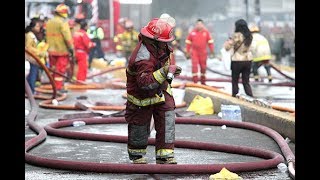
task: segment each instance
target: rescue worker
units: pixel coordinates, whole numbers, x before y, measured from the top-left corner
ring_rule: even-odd
[[[94,22],[93,25],[92,23],[88,29],[87,28],[87,33],[92,42],[96,44],[95,45],[90,51],[89,56],[89,67],[91,67],[91,65],[93,58],[101,58],[105,59],[103,49],[102,51],[101,40],[105,39],[104,38],[104,32],[102,28],[97,26]]]
[[[61,74],[65,74],[70,61],[75,62],[74,55],[74,48],[72,36],[68,21],[68,17],[69,7],[64,4],[58,4],[55,10],[54,17],[48,20],[46,24],[46,32],[47,42],[49,45],[48,51],[49,55],[50,67]],[[54,72],[53,76],[56,87],[59,92],[63,93],[68,92],[64,88],[64,78],[60,75]]]
[[[78,66],[77,74],[76,76],[77,80],[81,81],[85,81],[87,77],[88,63],[88,55],[90,51],[91,48],[95,46],[94,45],[93,41],[92,43],[86,32],[88,26],[86,20],[83,18],[76,18],[75,21],[75,26],[80,26],[80,28],[75,28],[78,29],[74,32],[73,36],[75,52],[75,56]]]
[[[195,27],[188,35],[186,41],[185,39],[186,47],[186,55],[187,59],[189,59],[191,55],[192,63],[192,75],[193,81],[194,83],[198,83],[198,71],[199,67],[197,66],[200,66],[200,71],[201,75],[200,80],[201,84],[206,84],[206,79],[207,57],[207,46],[209,47],[210,51],[210,58],[214,58],[214,41],[212,38],[210,33],[204,25],[203,21],[202,19],[198,19]]]
[[[43,43],[41,43],[35,34],[40,33],[41,29],[41,20],[38,18],[32,18],[29,25],[26,27],[25,32],[25,45],[26,49],[27,49],[41,60],[44,65],[45,63],[46,52],[47,48],[42,48]],[[35,93],[35,89],[37,77],[39,72],[39,65],[37,64],[30,63],[30,69],[29,73],[27,77],[27,81],[30,86],[31,90],[33,94]]]
[[[126,20],[125,23],[125,30],[124,32],[119,34],[114,37],[114,41],[116,44],[116,50],[120,52],[124,55],[126,59],[126,63],[125,65],[127,66],[129,59],[130,54],[131,54],[135,47],[138,41],[138,38],[139,32],[137,32],[134,28],[133,22],[130,20]]]
[[[175,65],[170,65],[170,54],[173,51],[169,48],[168,43],[174,40],[173,29],[175,25],[175,21],[171,16],[171,22],[174,21],[173,23],[157,18],[152,19],[147,25],[141,28],[138,38],[139,42],[132,53],[126,70],[127,82],[127,97],[125,118],[128,123],[128,143],[127,147],[129,158],[135,164],[147,164],[145,156],[150,132],[150,122],[153,115],[156,133],[155,152],[156,164],[177,164],[174,155],[175,125],[175,102],[172,93],[170,84],[173,77],[181,74],[181,68]]]
[[[227,51],[231,50],[231,62],[232,84],[232,96],[235,98],[239,91],[238,82],[241,73],[242,82],[245,92],[247,95],[252,97],[253,95],[251,87],[249,83],[250,73],[252,61],[252,54],[250,48],[252,41],[252,35],[249,29],[245,20],[240,19],[235,22],[235,31],[231,37],[224,43],[224,47]]]
[[[263,65],[266,70],[268,77],[268,82],[272,82],[271,68],[270,61],[272,57],[271,56],[271,51],[270,46],[268,41],[260,32],[260,28],[253,24],[249,28],[252,34],[253,39],[252,40],[251,49],[253,57],[252,68],[252,73],[253,71],[255,81],[259,81],[260,77],[259,76],[258,70],[261,65]]]

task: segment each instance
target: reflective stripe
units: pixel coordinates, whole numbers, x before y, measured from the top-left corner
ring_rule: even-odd
[[[88,52],[82,49],[77,49],[74,51],[81,52],[87,53]]]
[[[154,78],[159,82],[157,83],[162,84],[166,79],[163,75],[161,71],[163,69],[158,69],[157,71],[153,72],[153,73]]]
[[[197,73],[192,73],[192,76],[197,76],[199,74]]]
[[[189,40],[185,40],[186,45],[187,44],[191,44],[192,42]]]
[[[258,57],[254,58],[253,57],[253,61],[257,61],[266,60],[270,60],[272,58],[271,55],[265,55],[263,56]]]
[[[120,50],[118,51],[123,50],[123,47],[121,45],[117,45],[116,48],[116,50]]]
[[[170,85],[168,85],[166,91],[166,92],[172,96],[172,90]]]
[[[59,81],[63,81],[63,78],[61,77],[55,77],[54,80]]]
[[[201,76],[205,76],[206,74],[205,73],[201,73]]]
[[[210,43],[214,43],[214,41],[215,40],[211,39],[207,42]]]
[[[268,41],[264,40],[261,40],[256,42],[258,46],[259,45],[265,45],[269,46],[269,45]]]
[[[145,150],[147,149],[129,149],[128,147],[128,153],[132,155],[145,155],[147,151]]]
[[[166,111],[165,114],[165,143],[173,143],[175,139],[175,112],[173,111]]]
[[[127,100],[134,104],[138,106],[147,106],[155,104],[162,102],[166,101],[165,100],[165,96],[163,94],[161,97],[158,95],[156,94],[155,96],[157,97],[147,98],[141,100],[133,96],[134,95],[127,94]]]
[[[172,149],[160,149],[156,151],[156,158],[163,158],[174,157],[174,150]]]

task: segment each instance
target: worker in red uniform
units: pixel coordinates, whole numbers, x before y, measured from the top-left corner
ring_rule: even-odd
[[[68,21],[68,17],[69,7],[64,4],[60,4],[55,8],[55,13],[53,18],[48,20],[46,24],[46,34],[47,42],[49,45],[48,54],[49,52],[49,57],[50,67],[61,74],[65,74],[69,61],[74,61],[74,47],[71,32]],[[59,92],[64,93],[67,91],[64,88],[64,79],[61,75],[54,73],[53,76],[56,88]]]
[[[175,125],[175,102],[172,93],[170,84],[173,78],[181,73],[181,68],[175,65],[170,65],[170,54],[172,51],[167,44],[174,40],[173,29],[175,25],[175,19],[171,17],[169,22],[167,19],[155,18],[150,21],[147,26],[141,28],[138,38],[139,40],[130,57],[126,71],[127,81],[127,97],[125,118],[128,123],[128,143],[127,147],[129,158],[135,164],[147,164],[145,156],[148,143],[148,139],[150,132],[150,123],[153,115],[156,133],[155,150],[156,164],[177,164],[174,155]]]
[[[200,66],[200,70],[201,76],[200,80],[201,84],[205,84],[206,80],[207,54],[207,46],[209,46],[210,50],[210,58],[213,58],[214,49],[214,45],[213,43],[214,41],[211,36],[209,31],[205,27],[202,19],[198,19],[196,23],[196,25],[194,29],[190,32],[185,41],[186,45],[186,53],[187,59],[189,59],[191,54],[192,64],[192,75],[193,81],[194,83],[198,83],[198,71],[199,67],[197,66]]]
[[[88,25],[84,17],[85,16],[78,16],[75,20],[76,31],[74,32],[73,37],[75,52],[75,57],[78,65],[78,69],[76,77],[78,81],[85,81],[87,77],[88,63],[88,56],[91,48],[94,47],[94,43],[92,42],[87,34],[87,31]]]

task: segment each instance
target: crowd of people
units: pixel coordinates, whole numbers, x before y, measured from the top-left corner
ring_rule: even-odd
[[[171,85],[172,80],[181,73],[182,69],[175,63],[174,51],[178,49],[184,51],[187,59],[191,59],[192,69],[192,81],[197,84],[200,78],[200,84],[206,85],[207,57],[213,58],[215,53],[214,38],[201,18],[196,21],[193,28],[188,34],[185,40],[185,50],[181,46],[182,38],[174,33],[176,23],[174,18],[167,14],[163,14],[158,18],[154,18],[138,32],[134,28],[133,22],[128,19],[120,22],[124,27],[123,32],[119,33],[113,39],[116,45],[116,50],[126,58],[127,96],[125,118],[128,123],[128,142],[127,149],[129,157],[135,164],[147,164],[145,156],[150,132],[150,122],[153,117],[156,131],[155,152],[157,164],[177,164],[174,154],[175,126],[175,102],[172,94]],[[45,20],[35,17],[25,29],[25,47],[39,58],[43,63],[54,71],[53,75],[55,86],[59,92],[66,93],[64,83],[66,78],[73,78],[79,81],[85,82],[93,57],[104,58],[104,53],[101,48],[101,41],[104,37],[104,31],[94,23],[89,25],[85,17],[79,13],[71,22],[68,16],[69,7],[64,4],[59,4],[55,9],[53,18]],[[234,25],[234,32],[225,42],[223,48],[231,53],[232,94],[234,98],[239,92],[238,82],[241,75],[245,93],[249,96],[254,96],[251,88],[249,78],[252,71],[255,79],[259,80],[258,68],[263,65],[267,71],[269,82],[273,82],[270,70],[271,50],[268,40],[261,34],[258,26],[249,26],[244,19],[238,19]],[[34,94],[39,71],[39,65],[31,64],[27,80]]]

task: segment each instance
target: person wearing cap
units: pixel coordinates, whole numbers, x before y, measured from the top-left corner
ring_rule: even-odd
[[[258,70],[261,65],[263,65],[267,73],[269,82],[272,82],[271,68],[270,61],[272,57],[271,56],[271,51],[269,43],[267,39],[260,33],[260,29],[257,25],[253,24],[252,23],[249,27],[249,28],[252,34],[253,38],[251,46],[251,49],[253,57],[252,68],[252,73],[253,71],[255,81],[259,81],[260,76],[259,75]]]
[[[114,41],[116,44],[116,50],[124,54],[124,55],[126,59],[126,66],[128,63],[130,54],[131,54],[136,45],[138,41],[138,38],[139,32],[137,32],[134,28],[133,22],[130,20],[126,20],[124,24],[125,30],[123,33],[118,34],[114,37]]]
[[[189,59],[191,55],[192,63],[192,78],[194,83],[198,83],[198,70],[200,65],[200,74],[201,72],[200,80],[201,84],[205,85],[206,83],[206,78],[207,56],[207,46],[209,47],[210,51],[210,58],[214,58],[214,41],[210,33],[205,26],[202,19],[198,19],[195,27],[188,35],[185,41],[186,45],[186,55],[187,59]]]
[[[68,17],[69,7],[64,4],[59,4],[55,9],[53,18],[48,20],[46,24],[46,34],[47,42],[49,45],[48,54],[49,52],[49,57],[50,67],[61,74],[65,74],[68,64],[69,66],[69,61],[75,61],[74,56],[74,48],[72,36],[68,21]],[[65,93],[66,91],[64,88],[64,78],[60,75],[54,72],[53,76],[56,87],[59,92]]]
[[[175,102],[172,93],[170,84],[174,77],[181,73],[181,67],[174,65],[170,65],[170,54],[172,51],[168,44],[175,39],[173,32],[175,24],[174,18],[170,17],[168,18],[154,18],[145,26],[140,31],[138,38],[138,42],[130,57],[126,71],[127,81],[127,97],[125,119],[128,123],[128,139],[127,150],[129,155],[129,159],[135,164],[146,164],[148,160],[144,157],[146,154],[146,150],[148,143],[148,139],[150,132],[150,123],[153,115],[156,133],[155,148],[156,164],[177,164],[174,155],[175,127]]]
[[[78,16],[77,16],[75,20],[75,30],[76,30],[73,35],[74,44],[75,50],[75,56],[78,66],[77,74],[76,75],[76,79],[80,81],[85,81],[87,77],[88,63],[88,55],[90,51],[91,48],[94,47],[94,43],[91,41],[86,32],[88,26],[86,21],[84,17]]]

